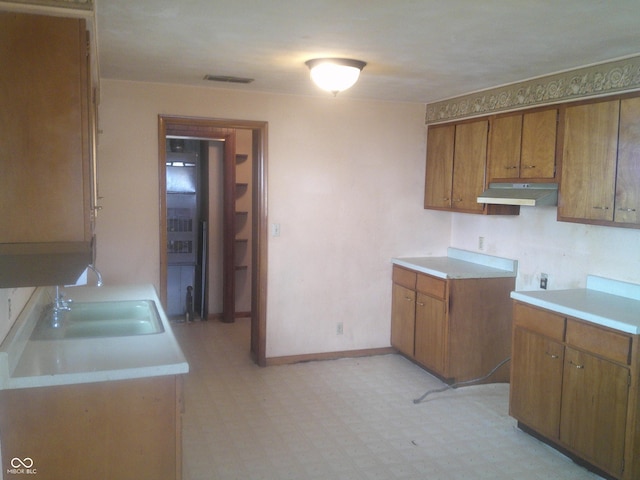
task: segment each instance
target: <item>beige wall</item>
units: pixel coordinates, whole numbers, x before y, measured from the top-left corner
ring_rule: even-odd
[[[640,231],[557,222],[555,207],[522,207],[519,217],[489,217],[422,210],[425,140],[423,105],[349,101],[339,98],[315,98],[254,94],[202,88],[168,86],[103,80],[100,113],[99,175],[103,209],[98,222],[98,264],[107,283],[159,283],[157,129],[158,113],[230,119],[269,121],[268,203],[270,223],[281,223],[281,237],[269,237],[268,271],[267,350],[268,357],[388,346],[389,342],[390,256],[443,255],[448,245],[478,252],[478,236],[484,236],[484,252],[519,260],[518,289],[536,290],[541,272],[549,274],[549,289],[583,287],[587,273],[640,284]],[[3,338],[33,289],[0,289],[0,334]],[[344,336],[335,335],[336,321],[344,321]],[[12,299],[12,314],[8,313],[8,299]]]
[[[157,114],[268,121],[268,197],[269,223],[281,224],[281,237],[268,237],[267,357],[389,346],[391,256],[445,254],[450,238],[450,214],[423,210],[425,136],[423,104],[352,101],[339,97],[302,97],[108,80],[101,80],[99,155],[100,196],[104,207],[98,220],[98,264],[106,283],[116,284],[148,282],[159,285],[157,126]],[[344,335],[336,335],[336,322],[344,321]]]
[[[549,277],[548,289],[585,288],[586,275],[590,274],[640,284],[640,230],[586,225],[556,221],[557,207],[521,207],[521,215],[514,217],[485,217],[474,215],[454,215],[452,222],[452,246],[478,252],[478,237],[484,236],[484,253],[516,259],[519,260],[516,290],[538,290],[540,273],[547,273]]]

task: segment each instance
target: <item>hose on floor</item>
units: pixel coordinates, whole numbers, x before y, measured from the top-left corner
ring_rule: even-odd
[[[426,397],[432,394],[437,393],[443,392],[449,389],[455,389],[459,387],[469,385],[483,381],[492,376],[498,369],[511,360],[511,357],[508,357],[499,363],[487,374],[481,377],[465,381],[457,382],[446,386],[442,388],[434,389],[428,391],[418,398],[413,400],[413,404],[418,404],[422,402]]]

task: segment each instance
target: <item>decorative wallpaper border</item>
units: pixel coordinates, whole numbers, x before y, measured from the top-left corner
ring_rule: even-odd
[[[591,97],[630,91],[640,90],[640,56],[633,57],[537,78],[433,103],[427,104],[425,124],[431,124],[535,106],[576,100]]]

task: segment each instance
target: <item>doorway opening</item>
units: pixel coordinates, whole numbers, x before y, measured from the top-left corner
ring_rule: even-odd
[[[223,321],[232,322],[236,316],[251,316],[251,352],[255,362],[262,366],[266,365],[267,216],[266,205],[266,162],[267,122],[222,120],[160,115],[158,129],[160,216],[160,297],[166,309],[171,302],[172,310],[183,298],[185,311],[211,318],[219,318]],[[185,197],[189,192],[177,191],[171,173],[176,172],[176,179],[187,177],[191,163],[198,165],[194,185],[204,186],[194,198]],[[193,231],[188,239],[180,232],[176,232],[185,222],[179,215],[186,214],[180,194],[197,205],[197,226],[192,224]],[[217,312],[216,295],[210,295],[209,289],[222,287],[222,312]],[[183,161],[185,148],[197,154],[194,161]],[[180,294],[175,298],[169,298],[168,292],[177,281]],[[193,255],[180,265],[174,253],[181,255],[190,251]],[[223,268],[214,285],[216,257]],[[211,238],[212,234],[222,238],[222,245],[206,248],[216,243]],[[245,138],[243,150],[236,150],[238,137]],[[220,228],[210,226],[210,221],[221,216]],[[250,298],[236,298],[236,292],[250,292]],[[222,199],[220,211],[216,202],[216,197]],[[220,188],[213,188],[208,182],[215,182]],[[194,288],[185,291],[183,283]],[[195,254],[193,266],[185,264],[192,261]]]

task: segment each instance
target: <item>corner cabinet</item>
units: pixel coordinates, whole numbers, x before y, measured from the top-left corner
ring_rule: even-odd
[[[640,97],[586,103],[567,107],[564,116],[564,128],[562,166],[559,194],[558,220],[622,227],[640,228],[640,170],[638,163],[640,156]]]
[[[83,19],[44,16],[0,11],[0,42],[5,48],[0,49],[0,83],[4,86],[0,90],[0,142],[4,150],[0,160],[0,203],[4,207],[0,216],[0,272],[0,287],[45,285],[74,282],[92,260],[91,242],[93,233],[92,188],[95,184],[91,177],[94,173],[91,160],[93,136],[91,129],[92,93],[89,63],[88,33]],[[65,276],[64,267],[71,267],[72,271]]]
[[[637,430],[639,398],[637,378],[638,372],[638,337],[515,301],[513,308],[513,333],[510,400],[510,414],[517,419],[520,427],[543,438],[575,458],[581,459],[602,472],[619,479],[636,479],[640,473],[637,451],[640,434]]]
[[[425,368],[450,383],[475,379],[485,375],[500,362],[510,355],[510,333],[511,329],[509,292],[515,287],[515,277],[485,278],[444,279],[395,265],[393,269],[391,343],[398,351]],[[506,382],[509,378],[508,368],[497,371],[490,381]]]

